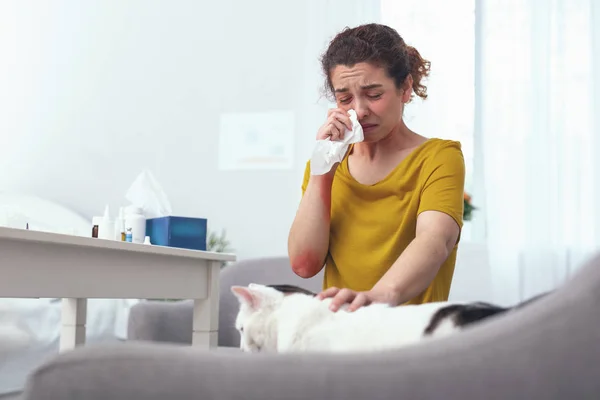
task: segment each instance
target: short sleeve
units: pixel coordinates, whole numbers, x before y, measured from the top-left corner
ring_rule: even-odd
[[[444,141],[437,151],[427,162],[424,169],[424,179],[418,213],[430,210],[442,212],[447,214],[453,218],[462,229],[463,223],[465,169],[464,157],[461,148],[460,142],[454,141]]]
[[[303,196],[305,192],[310,178],[310,161],[307,161],[304,173],[303,181],[302,186],[302,194]]]

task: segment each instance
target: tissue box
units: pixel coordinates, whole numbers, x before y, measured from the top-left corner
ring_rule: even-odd
[[[170,216],[166,217],[154,218],[147,219],[146,224],[146,235],[150,236],[150,240],[153,245],[156,245],[206,251],[207,229],[207,219]]]

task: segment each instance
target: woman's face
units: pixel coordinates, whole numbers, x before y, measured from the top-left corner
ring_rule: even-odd
[[[385,69],[371,64],[362,62],[351,67],[339,65],[332,69],[331,80],[338,107],[346,111],[354,109],[364,132],[365,142],[376,142],[390,134],[402,118],[404,104],[410,99],[411,90],[397,89],[393,79],[388,76]],[[409,75],[404,86],[409,89],[412,85],[411,76]]]

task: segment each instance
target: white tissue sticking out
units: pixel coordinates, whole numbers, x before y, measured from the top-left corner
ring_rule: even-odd
[[[142,208],[146,218],[152,218],[163,217],[172,215],[171,205],[169,200],[162,188],[150,171],[144,170],[138,176],[127,191],[125,197],[134,205]]]
[[[364,140],[364,135],[362,127],[358,121],[357,116],[355,111],[351,109],[348,112],[352,125],[352,130],[346,129],[343,140],[333,141],[329,138],[324,140],[317,140],[310,162],[311,175],[322,175],[330,171],[335,163],[341,162],[351,144],[360,142]]]

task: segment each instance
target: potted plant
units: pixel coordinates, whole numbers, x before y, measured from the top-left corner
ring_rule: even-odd
[[[222,229],[220,235],[218,235],[213,231],[209,231],[207,239],[207,251],[218,252],[222,253],[227,252],[231,252],[232,250],[230,247],[230,242],[227,238],[225,229]],[[221,268],[224,268],[227,264],[227,262],[222,262]]]
[[[477,209],[472,203],[472,199],[470,194],[466,192],[464,192],[464,199],[463,220],[465,221],[469,221],[472,219],[472,215],[473,211]]]

